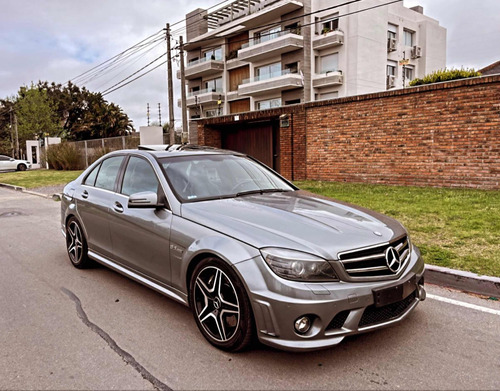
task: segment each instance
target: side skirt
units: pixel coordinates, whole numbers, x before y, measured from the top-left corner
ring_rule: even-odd
[[[188,306],[187,298],[180,292],[169,289],[154,282],[141,275],[138,274],[115,263],[109,260],[90,250],[88,252],[88,256],[94,260],[144,285],[168,297],[177,301],[186,306]]]

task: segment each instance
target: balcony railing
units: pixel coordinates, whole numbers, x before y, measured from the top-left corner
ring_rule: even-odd
[[[250,40],[248,43],[244,43],[241,47],[241,49],[244,49],[261,43],[270,41],[277,38],[281,37],[285,35],[292,34],[300,35],[300,28],[296,28],[298,29],[285,30],[277,32],[272,33],[267,35],[264,35],[259,38],[255,38]]]
[[[192,91],[187,94],[187,98],[205,94],[212,93],[221,93],[224,91],[220,88],[206,88],[208,89],[203,89],[195,91]]]
[[[222,56],[214,56],[212,57],[204,57],[196,60],[190,61],[188,62],[187,67],[189,67],[204,63],[210,61],[222,61]]]
[[[284,69],[282,70],[268,73],[243,80],[241,84],[246,84],[271,79],[290,74],[293,72],[289,69]],[[292,73],[297,73],[298,72],[294,72]]]

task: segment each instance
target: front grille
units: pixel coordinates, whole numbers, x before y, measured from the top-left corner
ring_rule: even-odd
[[[326,330],[337,329],[338,329],[342,328],[350,312],[349,310],[345,310],[338,313],[332,320],[327,327]]]
[[[410,256],[408,237],[406,235],[387,243],[355,250],[342,252],[338,254],[338,258],[343,266],[348,275],[354,278],[368,278],[384,276],[393,276],[401,270]],[[386,257],[386,253],[390,247],[394,248],[399,257],[400,265],[397,269],[394,266],[392,271],[388,266]]]
[[[410,306],[415,301],[416,297],[416,289],[407,297],[401,301],[384,306],[380,307],[376,307],[375,305],[368,306],[365,310],[360,321],[359,326],[360,328],[366,326],[389,321],[397,318],[403,314]]]

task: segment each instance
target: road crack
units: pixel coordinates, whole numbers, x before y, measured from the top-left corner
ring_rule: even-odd
[[[61,291],[64,293],[75,303],[78,316],[86,326],[101,337],[109,346],[113,350],[121,357],[124,362],[132,366],[144,379],[148,381],[157,389],[163,391],[172,391],[172,389],[152,375],[149,371],[136,361],[132,355],[121,348],[118,345],[111,337],[111,336],[98,326],[90,321],[82,306],[80,299],[71,291],[61,286]]]

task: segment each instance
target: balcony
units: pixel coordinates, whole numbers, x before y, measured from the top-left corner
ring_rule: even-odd
[[[336,30],[325,33],[327,34],[322,34],[318,35],[313,38],[313,50],[320,50],[333,47],[339,46],[343,44],[344,40],[344,32],[341,30]]]
[[[186,80],[189,80],[217,74],[224,70],[224,63],[221,59],[203,58],[198,60],[194,61],[188,63],[185,69],[185,76]],[[180,72],[178,69],[177,74],[177,78],[180,79],[181,77]]]
[[[256,39],[252,40],[248,43],[241,46],[243,47],[238,51],[238,59],[244,61],[258,61],[270,57],[297,50],[303,48],[303,38],[302,36],[291,31],[283,31]]]
[[[238,86],[238,94],[241,96],[245,95],[252,96],[272,92],[281,91],[303,87],[303,80],[301,75],[297,73],[291,73],[289,69],[285,69],[278,72],[271,73],[248,79],[243,80],[243,83]]]
[[[219,99],[223,93],[223,89],[205,89],[201,90],[190,92],[186,95],[186,104],[188,108],[194,107],[201,104],[213,103],[217,103]],[[178,107],[182,107],[182,103],[180,99],[178,101]]]
[[[312,84],[314,88],[318,88],[335,86],[339,86],[343,84],[343,78],[342,71],[337,70],[335,71],[328,71],[323,74],[317,74],[313,76]]]
[[[207,15],[209,31],[193,39],[185,45],[185,50],[189,51],[214,43],[209,41],[247,30],[254,29],[267,24],[273,23],[282,16],[303,8],[303,4],[297,0],[237,0],[232,3],[222,7]]]

